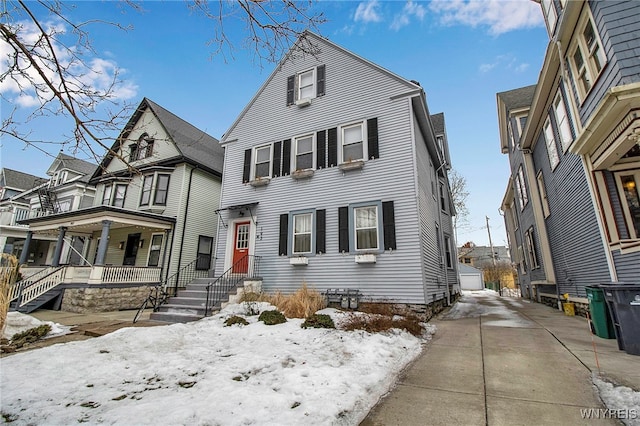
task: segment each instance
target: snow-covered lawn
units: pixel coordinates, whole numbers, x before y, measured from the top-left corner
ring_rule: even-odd
[[[290,319],[285,324],[266,326],[254,316],[248,318],[249,326],[224,326],[224,320],[234,314],[244,314],[243,305],[232,305],[218,315],[193,323],[144,328],[126,328],[99,338],[56,345],[2,358],[1,373],[2,416],[19,424],[71,424],[79,422],[108,424],[271,425],[358,424],[383,395],[389,391],[401,370],[419,355],[426,341],[399,330],[373,334],[367,332],[301,328],[302,320]],[[328,313],[339,323],[346,314],[327,308],[320,313]],[[263,303],[261,310],[273,308]]]

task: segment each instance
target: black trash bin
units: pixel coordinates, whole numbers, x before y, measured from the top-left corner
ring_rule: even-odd
[[[619,349],[633,355],[640,355],[640,285],[632,284],[612,284],[608,285],[603,285],[604,295],[610,309],[611,313]]]

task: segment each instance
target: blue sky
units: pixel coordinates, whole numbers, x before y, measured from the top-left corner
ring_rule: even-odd
[[[539,5],[529,0],[443,0],[439,1],[319,1],[315,7],[322,11],[328,21],[319,28],[319,33],[345,48],[405,78],[419,81],[426,92],[430,113],[444,112],[453,166],[467,181],[469,217],[470,225],[458,232],[458,244],[471,240],[479,245],[489,245],[485,217],[489,216],[493,245],[506,245],[504,222],[498,211],[506,187],[509,171],[507,156],[500,154],[495,93],[533,84],[537,81],[548,39]],[[89,26],[96,58],[108,67],[115,66],[121,69],[123,82],[120,92],[123,99],[135,104],[147,97],[216,138],[220,138],[273,70],[276,65],[255,62],[251,51],[242,49],[243,28],[238,22],[228,21],[227,34],[236,46],[232,56],[212,56],[207,41],[212,38],[213,22],[191,12],[183,2],[144,2],[140,12],[122,7],[118,2],[78,2],[69,14],[80,19],[100,19],[130,25],[134,28],[126,32],[106,25]],[[0,166],[43,176],[61,146],[49,145],[47,154],[4,136],[1,142]],[[29,130],[48,139],[62,140],[69,131],[68,124],[51,117],[44,117],[31,123]],[[3,100],[2,110],[7,111],[12,106]],[[0,84],[7,99],[13,95]],[[67,148],[67,154],[86,157]]]

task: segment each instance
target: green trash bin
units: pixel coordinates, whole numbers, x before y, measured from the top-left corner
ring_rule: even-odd
[[[587,286],[585,288],[589,302],[589,306],[591,321],[595,334],[601,338],[612,339],[616,338],[612,320],[604,295],[603,289],[598,286]]]

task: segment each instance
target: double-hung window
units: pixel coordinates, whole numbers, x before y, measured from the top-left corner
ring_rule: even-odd
[[[367,159],[367,155],[366,151],[367,147],[364,142],[366,139],[366,132],[364,122],[359,122],[341,126],[340,129],[341,162],[344,163],[354,161]]]
[[[606,62],[606,57],[593,23],[588,14],[585,14],[579,23],[576,38],[569,50],[570,63],[572,70],[578,89],[580,99],[583,100],[592,88],[595,81],[602,70]]]
[[[640,239],[640,197],[638,187],[640,183],[640,171],[630,171],[616,173],[616,179],[622,203],[623,210],[628,227],[629,237],[633,239]]]
[[[272,149],[272,144],[255,148],[255,152],[254,159],[255,157],[254,168],[254,179],[262,178],[266,178],[270,177],[271,173]]]
[[[322,209],[307,209],[280,214],[279,254],[292,257],[303,257],[312,256],[326,252],[326,210]]]
[[[140,206],[148,206],[151,204],[159,206],[164,206],[167,202],[170,178],[169,174],[154,173],[149,175],[144,176],[141,193]]]
[[[528,202],[528,195],[522,166],[520,166],[515,180],[515,187],[516,191],[520,204],[521,210],[524,210],[524,208]]]
[[[555,138],[553,129],[550,118],[549,116],[545,121],[543,126],[543,130],[545,141],[547,147],[547,151],[550,164],[552,170],[554,170],[559,163],[559,157]]]
[[[325,65],[319,65],[319,66],[304,70],[288,77],[287,82],[287,105],[296,104],[300,106],[305,106],[310,104],[311,100],[324,95],[325,91]]]
[[[110,205],[118,207],[124,207],[125,199],[127,188],[127,184],[107,184],[104,188],[102,203],[102,205]]]
[[[557,20],[557,13],[554,5],[552,0],[542,0],[542,5],[549,35],[551,37],[553,36]]]
[[[537,181],[538,191],[540,195],[543,212],[545,218],[547,218],[550,214],[548,199],[544,182],[544,179],[542,171],[540,171],[537,176]]]
[[[292,236],[293,240],[292,249],[292,253],[295,255],[310,254],[312,251],[313,224],[313,213],[311,212],[292,214]]]
[[[380,246],[379,241],[379,219],[378,206],[376,205],[370,206],[356,207],[353,209],[354,221],[354,238],[356,251],[367,250],[378,250]]]
[[[531,269],[535,269],[539,267],[539,265],[537,257],[535,244],[533,232],[533,227],[528,229],[525,234],[526,246],[527,253],[529,258],[529,262],[531,267]]]
[[[151,240],[149,251],[149,256],[147,266],[157,267],[160,263],[160,259],[161,249],[163,241],[163,234],[153,234]]]
[[[137,142],[137,143],[130,145],[130,155],[129,160],[134,161],[139,160],[150,157],[153,154],[154,140],[146,134],[141,135]]]
[[[443,212],[447,213],[447,204],[446,189],[445,185],[443,181],[439,182],[440,207]]]
[[[314,161],[314,137],[313,133],[308,135],[302,136],[294,138],[294,147],[295,153],[293,170],[300,170],[313,169],[315,168]]]
[[[445,234],[444,238],[445,252],[445,263],[447,268],[449,269],[453,269],[453,262],[452,249],[451,238]]]
[[[564,151],[566,151],[572,142],[573,138],[570,125],[566,107],[564,101],[563,96],[559,90],[555,99],[553,105],[555,116],[561,143]]]

